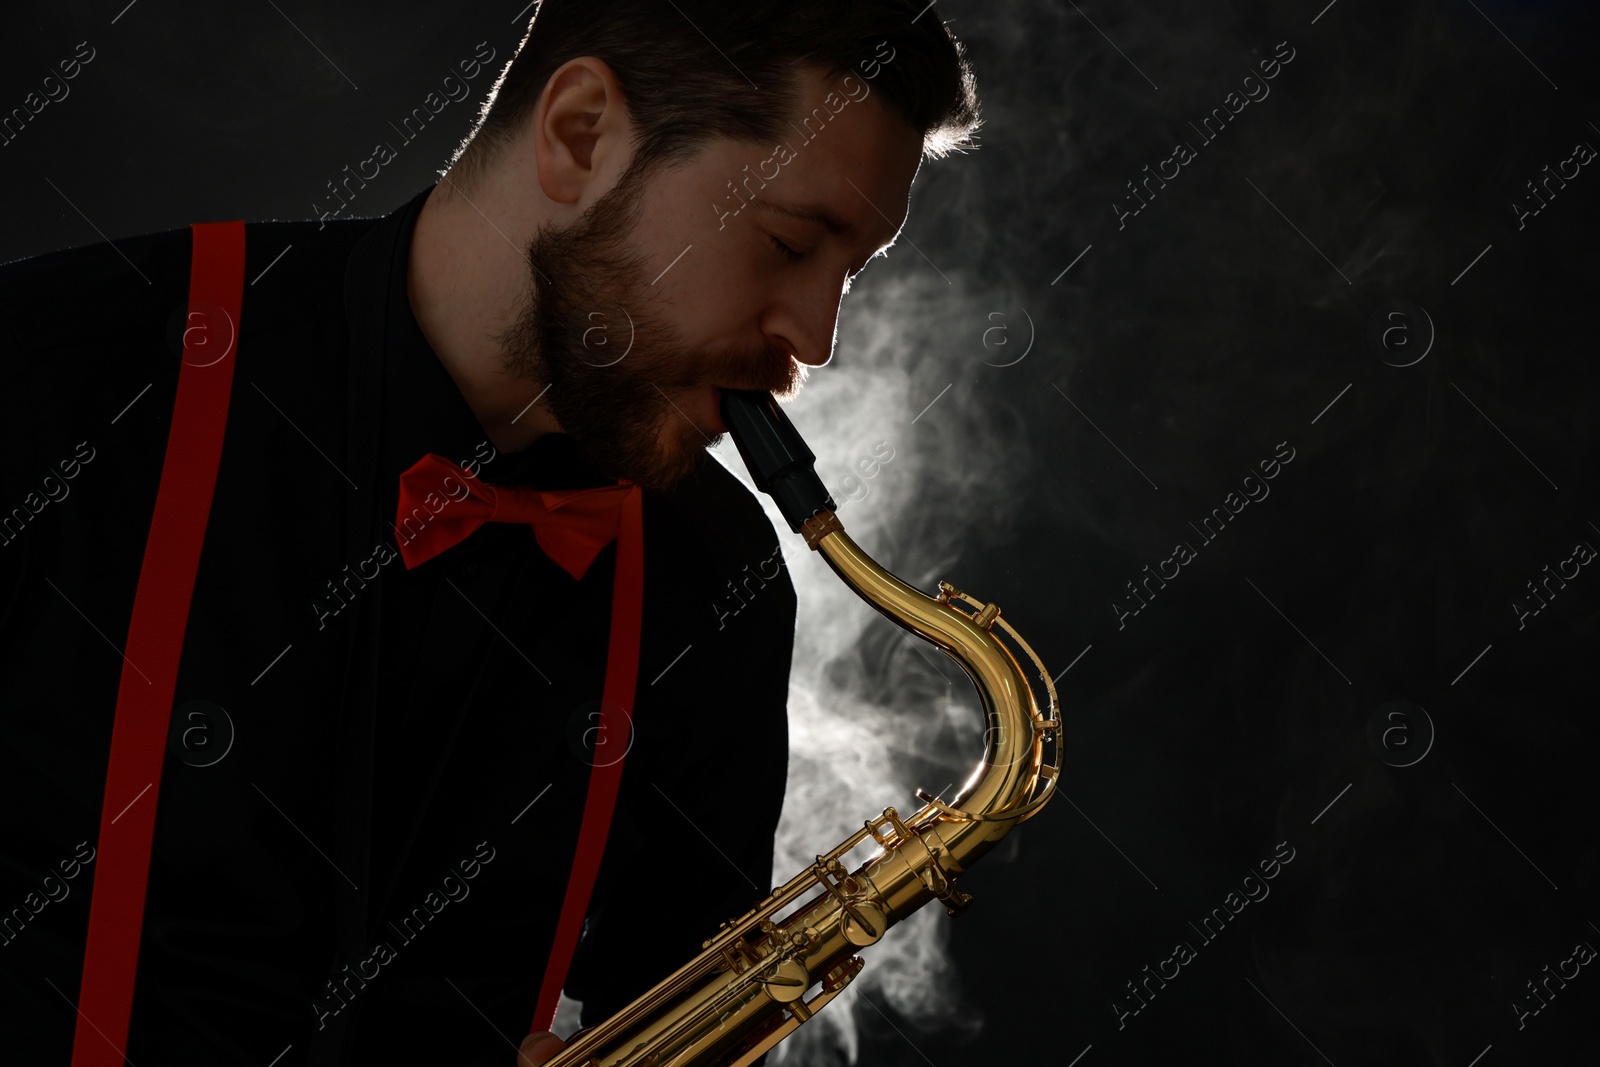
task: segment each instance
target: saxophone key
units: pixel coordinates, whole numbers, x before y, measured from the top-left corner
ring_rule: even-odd
[[[762,976],[759,981],[768,997],[777,1003],[791,1004],[799,1000],[811,984],[810,974],[803,964],[793,958],[787,958],[778,962],[769,974]]]

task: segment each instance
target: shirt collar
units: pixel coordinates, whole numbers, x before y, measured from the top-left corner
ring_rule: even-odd
[[[482,479],[495,484],[519,484],[550,489],[585,488],[615,484],[587,463],[568,434],[547,433],[518,453],[497,452],[453,379],[424,336],[412,312],[407,289],[407,271],[416,219],[434,186],[429,186],[375,225],[365,239],[379,241],[389,248],[387,278],[351,280],[372,299],[358,302],[370,313],[381,317],[384,346],[381,464],[383,480],[390,484],[430,451],[472,469],[468,461],[477,461]]]

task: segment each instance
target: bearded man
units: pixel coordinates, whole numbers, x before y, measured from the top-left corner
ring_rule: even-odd
[[[438,180],[385,217],[198,226],[51,253],[0,267],[0,436],[0,703],[5,990],[0,1015],[9,1061],[37,1064],[501,1064],[543,1062],[561,1043],[548,1034],[558,993],[579,1001],[584,1025],[607,1018],[691,957],[709,934],[767,894],[787,769],[786,702],[796,604],[773,527],[752,495],[708,453],[722,438],[719,389],[767,389],[787,399],[831,356],[840,301],[858,272],[896,239],[920,161],[967,146],[979,123],[970,67],[931,4],[906,0],[543,0],[474,129]],[[710,606],[732,594],[744,605],[735,617]]]

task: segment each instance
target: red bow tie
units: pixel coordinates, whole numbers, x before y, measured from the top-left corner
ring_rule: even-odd
[[[400,476],[396,528],[401,556],[410,570],[456,545],[488,521],[530,523],[541,550],[575,579],[580,581],[598,553],[613,540],[619,540],[619,571],[623,570],[621,555],[629,538],[620,536],[630,524],[638,532],[641,515],[640,489],[632,483],[578,490],[546,490],[486,484],[457,465],[431,452]],[[635,538],[642,545],[642,531]]]

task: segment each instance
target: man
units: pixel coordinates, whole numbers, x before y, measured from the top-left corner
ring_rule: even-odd
[[[184,229],[57,253],[0,267],[0,435],[0,705],[4,706],[0,1029],[16,1062],[65,1064],[99,1040],[135,1064],[539,1063],[561,1047],[533,1012],[550,959],[591,779],[619,747],[627,759],[580,945],[564,983],[589,1025],[605,1019],[689,958],[707,935],[767,893],[788,754],[784,715],[795,602],[774,531],[752,496],[705,452],[721,440],[718,387],[796,392],[807,368],[829,360],[840,299],[854,276],[898,234],[919,160],[963,146],[978,123],[969,68],[930,5],[884,0],[792,4],[778,0],[544,0],[481,121],[441,181],[386,218],[248,225],[241,321],[201,320],[238,336],[226,433],[187,623],[160,789],[109,797],[105,777],[120,684],[144,674],[125,649],[172,422],[188,318],[191,233]],[[402,496],[404,477],[429,453],[460,466],[460,478],[508,493],[637,485],[643,492],[644,587],[637,677],[622,739],[598,735],[619,548],[613,540],[579,574],[554,560],[527,522],[490,521],[425,561],[408,554],[432,517]],[[79,1008],[98,841],[141,803],[158,805],[126,1044]],[[737,616],[707,605],[735,595]]]

